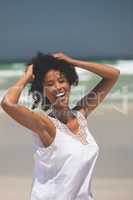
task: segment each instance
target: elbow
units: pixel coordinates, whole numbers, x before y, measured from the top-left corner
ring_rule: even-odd
[[[119,78],[120,74],[120,70],[119,69],[115,69],[115,73],[114,76],[116,80]]]
[[[10,105],[12,104],[8,102],[8,99],[7,101],[4,97],[1,102],[0,103],[0,104],[2,108],[2,109],[6,111],[8,107],[12,106]]]
[[[110,67],[110,76],[107,78],[111,79],[109,78],[113,79],[117,79],[116,80],[119,78],[120,74],[120,70],[112,65],[110,65],[111,69]]]
[[[107,79],[112,81],[115,82],[117,81],[120,75],[120,70],[118,69],[114,69],[110,75]]]
[[[117,81],[118,77],[119,79],[120,74],[120,70],[115,68],[114,69],[112,72],[112,76],[111,74],[110,78]]]
[[[7,105],[7,104],[4,99],[0,102],[0,105],[3,109],[4,111],[5,109]]]
[[[2,99],[0,103],[0,107],[1,105],[2,109],[5,103],[3,99]]]
[[[116,69],[116,72],[119,77],[120,74],[120,70],[118,69]]]

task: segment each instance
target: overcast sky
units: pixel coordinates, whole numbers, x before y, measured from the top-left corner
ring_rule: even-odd
[[[61,51],[72,56],[111,58],[133,58],[133,0],[66,0],[26,0],[0,0],[0,60],[21,59],[19,60],[28,59],[35,54],[39,50],[46,53]]]

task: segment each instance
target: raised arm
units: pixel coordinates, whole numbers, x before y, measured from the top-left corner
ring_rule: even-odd
[[[119,76],[120,72],[119,70],[113,67],[104,64],[94,63],[96,62],[83,61],[71,58],[72,57],[67,56],[62,53],[58,53],[54,54],[54,56],[59,59],[62,59],[69,63],[73,64],[73,65],[78,67],[89,71],[95,73],[100,76],[102,77],[102,79],[90,92],[77,102],[77,104],[74,108],[74,109],[79,108],[80,110],[84,115],[87,118],[90,113],[98,106],[100,102],[102,102],[105,97],[109,92],[116,82]]]
[[[47,117],[47,115],[37,112],[34,112],[22,105],[19,105],[18,102],[20,96],[22,91],[29,81],[33,80],[34,78],[33,71],[33,67],[34,66],[30,65],[27,70],[14,85],[10,87],[1,102],[1,106],[6,113],[16,121],[23,126],[31,130],[39,135],[42,141],[46,146],[52,142],[53,135],[55,135],[55,127],[51,120]]]

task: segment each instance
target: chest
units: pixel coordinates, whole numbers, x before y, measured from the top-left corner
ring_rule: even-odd
[[[75,120],[72,120],[68,123],[65,125],[68,131],[70,131],[72,134],[77,135],[80,129],[80,127],[79,123],[77,119],[73,119]]]
[[[95,141],[94,142],[94,138],[87,135],[87,141],[89,141],[85,144],[82,143],[79,139],[80,138],[76,138],[64,131],[62,132],[61,130],[60,134],[58,131],[58,136],[59,136],[56,140],[54,151],[54,156],[55,154],[56,159],[61,160],[65,160],[63,159],[69,158],[76,161],[77,162],[86,161],[92,157],[97,153],[98,149],[98,147]]]

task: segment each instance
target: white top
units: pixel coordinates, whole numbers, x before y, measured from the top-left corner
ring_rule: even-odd
[[[35,164],[34,166],[32,187],[31,196],[31,200],[94,200],[91,191],[91,179],[93,171],[99,152],[99,148],[87,127],[87,121],[81,112],[77,111],[76,110],[76,114],[80,127],[85,134],[87,134],[87,144],[84,144],[78,139],[76,137],[65,124],[54,118],[49,116],[51,120],[52,120],[56,127],[56,135],[55,139],[50,146],[46,147],[43,145],[37,134],[34,134],[35,143],[37,148],[34,155],[34,160]]]

